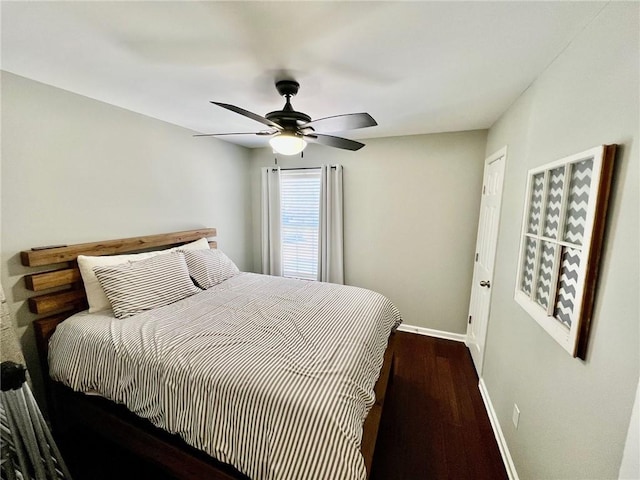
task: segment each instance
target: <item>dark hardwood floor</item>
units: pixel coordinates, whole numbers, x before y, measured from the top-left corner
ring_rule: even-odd
[[[474,479],[508,479],[477,385],[478,381],[467,347],[461,343],[402,332],[397,332],[397,349],[392,380],[388,391],[372,468],[371,480]],[[140,479],[166,480],[170,478],[154,467],[142,463],[114,445],[108,445],[94,438],[66,446],[63,452],[75,480]]]
[[[468,350],[463,343],[408,333],[398,332],[396,356],[392,381],[385,404],[372,471],[371,480],[462,479],[504,479],[508,478],[478,387],[478,379]]]

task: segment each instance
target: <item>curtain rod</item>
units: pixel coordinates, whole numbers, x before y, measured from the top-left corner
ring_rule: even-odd
[[[291,167],[289,168],[280,168],[280,170],[300,170],[315,169],[319,169],[322,167]],[[337,167],[335,166],[330,166],[331,169],[335,169]],[[279,170],[276,168],[272,168],[272,172],[273,171]]]

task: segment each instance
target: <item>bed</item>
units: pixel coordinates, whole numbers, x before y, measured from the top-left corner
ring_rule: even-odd
[[[64,288],[60,291],[32,297],[30,307],[35,313],[54,313],[34,324],[44,372],[50,372],[48,395],[57,429],[79,424],[124,446],[144,458],[159,464],[177,478],[366,478],[370,472],[377,433],[393,359],[393,332],[401,320],[396,308],[382,295],[363,289],[237,272],[231,277],[180,300],[118,321],[113,312],[86,313],[86,296],[75,263],[79,254],[102,255],[178,246],[202,237],[215,237],[215,228],[169,234],[25,251],[21,254],[24,265],[63,264],[61,269],[27,275],[26,286],[35,291]]]

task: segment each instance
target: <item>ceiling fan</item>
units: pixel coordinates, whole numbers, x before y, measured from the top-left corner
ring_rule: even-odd
[[[306,146],[308,142],[354,151],[359,150],[365,144],[349,139],[328,135],[319,132],[334,132],[376,126],[377,122],[367,113],[356,113],[339,115],[312,120],[310,116],[304,113],[294,110],[290,102],[291,97],[296,95],[300,86],[296,80],[279,80],[275,85],[279,94],[285,98],[286,102],[282,110],[274,111],[262,116],[233,105],[210,101],[214,104],[244,116],[268,126],[268,130],[253,132],[206,134],[198,134],[193,136],[255,135],[269,137],[269,142],[276,152],[286,155],[294,155],[300,153]]]

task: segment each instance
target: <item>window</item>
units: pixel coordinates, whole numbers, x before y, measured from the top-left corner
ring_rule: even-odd
[[[550,335],[572,355],[585,359],[586,343],[593,304],[596,279],[615,149],[614,145],[598,147],[557,161],[529,171],[522,230],[515,299]]]
[[[320,194],[321,188],[321,169],[296,169],[294,170],[282,170],[280,192],[281,203],[282,271],[283,276],[288,277],[311,280],[316,280],[318,275],[318,253]]]

